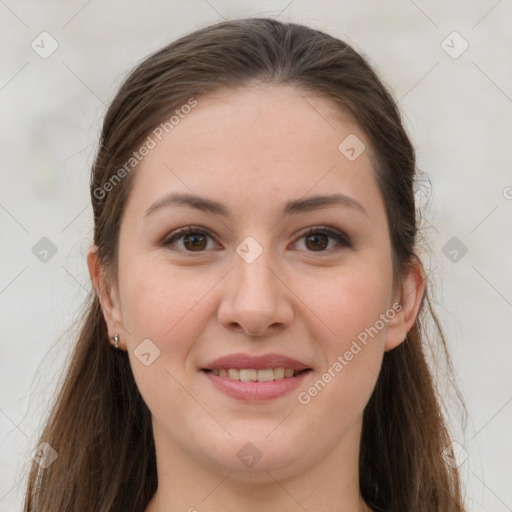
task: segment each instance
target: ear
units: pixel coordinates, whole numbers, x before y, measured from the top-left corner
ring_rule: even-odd
[[[108,332],[109,338],[118,333],[120,338],[119,343],[119,348],[124,348],[123,334],[126,332],[123,326],[120,304],[118,296],[118,291],[116,286],[108,282],[106,278],[105,273],[100,261],[97,253],[98,247],[94,245],[88,250],[87,259],[87,263],[92,283],[100,301]]]
[[[406,274],[403,279],[399,288],[395,294],[392,309],[397,312],[387,326],[385,344],[385,351],[389,351],[395,348],[404,341],[409,330],[413,327],[423,301],[425,290],[425,276],[423,266],[419,258],[415,257],[412,263],[410,264]]]

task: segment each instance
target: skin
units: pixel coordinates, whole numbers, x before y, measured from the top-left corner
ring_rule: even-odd
[[[370,510],[361,502],[358,484],[358,459],[363,410],[373,391],[384,353],[400,344],[415,321],[424,291],[422,264],[415,263],[399,283],[393,281],[390,240],[384,204],[376,182],[370,158],[370,141],[354,120],[329,101],[284,85],[256,85],[234,90],[222,90],[198,99],[198,105],[142,160],[122,218],[119,241],[118,282],[109,284],[105,279],[93,245],[88,253],[89,274],[100,297],[110,335],[120,332],[120,349],[128,351],[137,385],[152,414],[160,487],[145,511],[286,511],[305,510],[353,511]],[[251,354],[280,353],[300,360],[312,368],[299,390],[261,404],[242,402],[220,393],[199,369],[217,357],[240,352]],[[305,405],[298,402],[297,393],[308,389],[351,345],[352,341],[398,301],[403,307],[325,387]],[[147,208],[168,192],[189,193],[221,202],[233,213],[230,218],[184,206],[157,209],[145,218]],[[354,207],[335,205],[283,217],[284,201],[336,192],[347,195],[361,204],[365,213]],[[172,248],[161,243],[178,228],[196,225],[211,233],[196,250],[181,237]],[[333,238],[312,239],[304,236],[305,228],[327,226],[346,234],[354,246],[341,245]],[[354,161],[349,161],[337,147],[351,133],[365,143],[367,149]],[[247,263],[235,250],[248,235],[254,238],[264,251],[253,263]],[[160,355],[147,367],[135,357],[134,350],[147,337],[160,349]],[[254,444],[262,458],[249,469],[236,455],[246,443]]]

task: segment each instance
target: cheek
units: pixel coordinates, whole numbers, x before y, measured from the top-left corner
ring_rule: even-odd
[[[193,329],[198,324],[189,320],[194,316],[194,308],[213,284],[212,278],[192,267],[178,270],[168,263],[163,262],[156,258],[148,258],[144,259],[133,258],[126,266],[124,274],[123,288],[122,292],[123,298],[122,316],[127,328],[132,334],[132,343],[138,343],[141,336],[151,338],[157,344],[168,344],[171,340],[176,343],[179,351],[180,341],[188,337],[183,335],[184,329]]]
[[[321,321],[329,335],[327,341],[329,352],[343,350],[350,341],[356,339],[358,335],[374,325],[390,306],[389,301],[391,296],[392,282],[391,272],[381,268],[379,264],[370,261],[366,262],[362,261],[358,264],[324,274],[313,281],[309,279],[305,280],[298,275],[296,279],[294,290],[307,306],[313,316],[317,316]],[[385,330],[379,322],[379,334],[383,334]],[[374,336],[380,338],[383,336]]]
[[[128,331],[127,340],[129,356],[136,384],[144,400],[154,415],[165,418],[170,425],[176,410],[188,410],[191,416],[197,415],[197,420],[201,420],[201,409],[190,408],[190,395],[184,390],[187,386],[187,370],[188,356],[196,340],[200,337],[205,322],[198,316],[206,314],[203,306],[205,293],[213,286],[211,279],[201,278],[191,268],[186,276],[170,267],[153,262],[146,265],[134,265],[134,268],[126,269],[123,308],[122,314]],[[142,343],[147,343],[148,338],[153,345],[148,344],[150,356],[145,358],[141,356]]]
[[[298,294],[308,306],[309,318],[321,319],[316,321],[320,328],[314,335],[317,350],[321,347],[323,363],[314,382],[301,390],[303,393],[299,400],[303,405],[312,404],[320,410],[330,408],[330,415],[334,416],[355,418],[363,409],[371,395],[379,372],[383,356],[386,327],[394,316],[394,310],[390,311],[389,304],[391,284],[391,273],[383,271],[379,264],[363,264],[351,267],[350,271],[334,274],[331,278],[318,281],[315,287],[304,283]]]
[[[222,275],[215,272],[206,272],[197,267],[175,269],[167,262],[155,258],[146,260],[133,258],[124,269],[124,278],[123,301],[122,316],[128,331],[127,341],[132,367],[137,384],[147,404],[157,409],[161,403],[172,404],[172,411],[186,404],[187,396],[183,386],[187,387],[189,377],[197,371],[194,358],[190,356],[195,347],[195,343],[201,336],[212,314],[211,296],[207,293],[215,287]],[[150,365],[145,366],[138,357],[143,340],[150,340],[156,347],[148,346],[158,355]]]

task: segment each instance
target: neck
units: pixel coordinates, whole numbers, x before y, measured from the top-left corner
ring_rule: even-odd
[[[336,449],[323,457],[305,471],[299,473],[293,472],[295,464],[290,464],[284,468],[254,471],[249,474],[208,465],[201,461],[194,460],[187,456],[175,446],[170,446],[156,431],[155,440],[157,448],[158,489],[145,512],[220,512],[240,510],[247,512],[272,512],[313,510],[317,512],[371,512],[360,497],[358,465],[360,429],[359,423],[344,438]]]

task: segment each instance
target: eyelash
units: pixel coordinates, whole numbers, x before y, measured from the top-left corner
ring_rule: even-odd
[[[299,239],[318,234],[324,234],[338,242],[338,246],[337,250],[341,250],[341,248],[352,248],[352,243],[349,237],[341,232],[325,226],[319,226],[310,228],[299,236]],[[166,239],[162,243],[163,246],[170,247],[173,243],[187,235],[194,234],[204,235],[213,239],[212,235],[208,231],[198,227],[191,226],[177,230]],[[330,254],[332,250],[337,248],[326,249],[328,250],[316,251],[306,251],[312,253],[326,253]],[[194,255],[195,253],[200,254],[206,251],[191,251],[183,250],[188,254]],[[174,249],[173,250],[177,251],[181,249]]]

